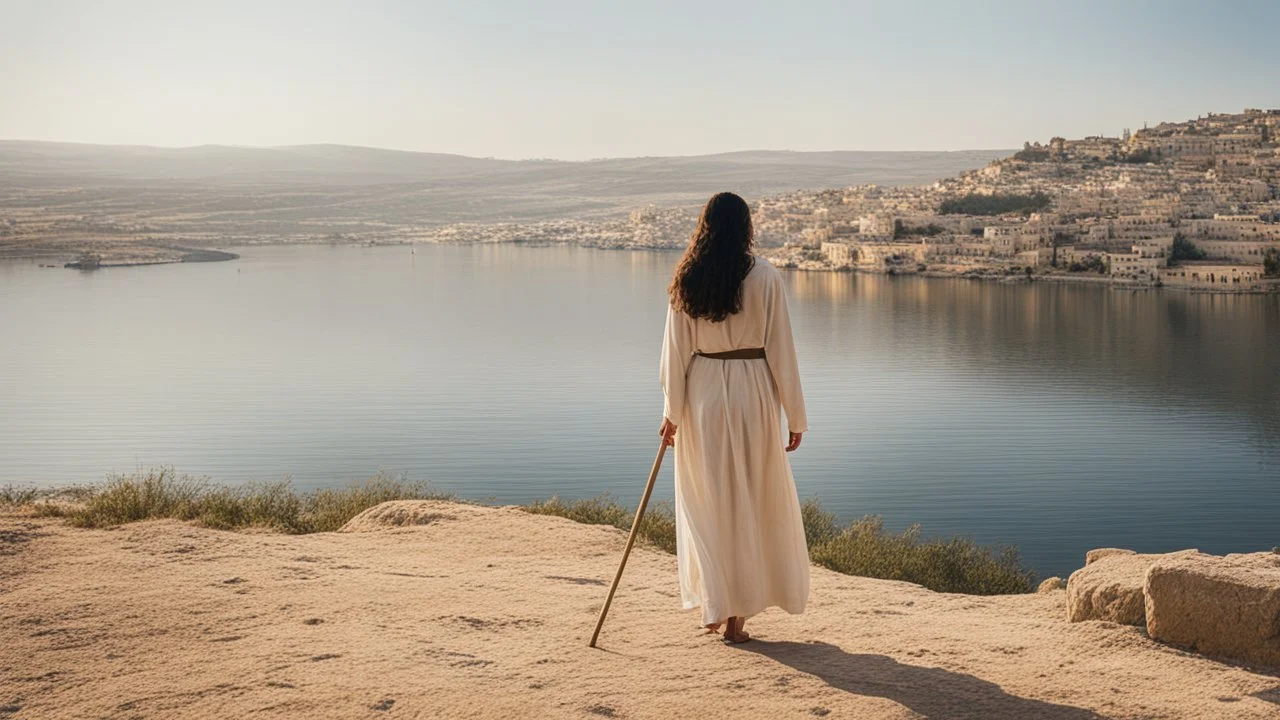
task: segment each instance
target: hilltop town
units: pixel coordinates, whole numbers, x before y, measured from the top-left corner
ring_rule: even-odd
[[[798,191],[761,199],[754,208],[759,246],[776,265],[807,270],[842,270],[978,277],[1075,279],[1143,286],[1162,285],[1241,292],[1274,290],[1280,279],[1280,110],[1249,109],[1239,114],[1213,114],[1183,123],[1164,123],[1111,137],[1027,143],[1021,151],[977,169],[924,186],[859,185],[840,189]],[[419,239],[448,242],[570,243],[609,248],[682,248],[696,219],[696,208],[649,206],[618,219],[549,221],[529,224],[455,225],[432,230]]]
[[[760,201],[757,214],[761,239],[783,243],[767,253],[777,264],[804,269],[856,269],[882,272],[1010,276],[1097,277],[1120,283],[1254,291],[1275,289],[1280,267],[1280,110],[1247,110],[1238,114],[1213,114],[1187,122],[1162,124],[1119,136],[1028,143],[1015,155],[926,187],[881,187],[869,185],[819,192],[799,192]]]
[[[475,167],[437,177],[433,158],[409,157],[388,170],[352,149],[294,149],[285,166],[272,165],[248,180],[210,180],[181,151],[151,150],[164,158],[163,171],[189,173],[161,183],[161,172],[125,180],[61,172],[57,163],[34,166],[29,158],[42,153],[86,153],[85,168],[110,163],[112,148],[19,147],[9,161],[10,185],[0,184],[0,256],[73,259],[78,267],[224,258],[195,252],[193,248],[302,243],[364,244],[473,243],[569,244],[614,249],[683,248],[698,217],[693,186],[672,178],[691,174],[720,188],[762,188],[755,203],[758,247],[778,266],[799,269],[1022,279],[1076,280],[1137,286],[1163,285],[1232,292],[1280,291],[1280,110],[1249,109],[1104,136],[1031,142],[1015,153],[903,154],[907,170],[875,172],[901,185],[858,184],[841,188],[776,192],[809,172],[813,158],[785,156],[789,171],[764,164],[741,166],[741,158],[636,160],[543,167],[544,163],[505,165],[488,175],[494,197],[469,194]],[[378,182],[347,186],[351,178],[315,175],[333,187],[280,185],[323,159],[326,173],[352,163]],[[832,168],[855,157],[823,156],[825,177],[864,177],[871,171],[857,166],[837,174]],[[959,167],[993,158],[986,166],[947,177]],[[640,195],[614,187],[626,179]],[[683,194],[653,190],[681,185]]]

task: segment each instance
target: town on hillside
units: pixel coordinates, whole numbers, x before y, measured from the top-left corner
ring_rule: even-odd
[[[786,268],[1014,279],[1079,280],[1139,287],[1160,285],[1226,292],[1280,292],[1280,109],[1251,109],[1123,132],[1118,136],[1027,143],[1020,152],[927,185],[863,185],[766,195],[754,202],[758,249],[775,264]],[[449,187],[415,181],[372,186],[306,187],[254,185],[211,188],[185,181],[156,185],[146,178],[117,186],[37,184],[0,188],[7,204],[0,220],[0,255],[79,259],[66,265],[78,268],[227,259],[236,255],[201,248],[293,243],[392,245],[419,243],[510,243],[628,249],[684,248],[700,211],[686,200],[640,206],[608,205],[586,214],[539,209],[545,219],[531,220],[510,209],[494,214],[511,220],[438,221],[433,198]],[[529,207],[541,206],[520,188],[501,190]],[[486,204],[472,198],[464,207]],[[593,208],[603,200],[582,200]]]
[[[1021,151],[977,169],[924,186],[862,185],[840,189],[804,190],[760,199],[755,206],[758,247],[775,265],[804,270],[840,270],[973,277],[1075,279],[1138,286],[1163,285],[1232,292],[1280,290],[1280,109],[1249,109],[1237,114],[1213,114],[1184,123],[1165,123],[1114,136],[1029,143]],[[550,220],[532,223],[460,224],[410,230],[411,241],[564,244],[631,249],[684,247],[697,216],[697,208],[649,206],[619,218]]]
[[[797,192],[760,201],[756,216],[762,244],[781,244],[766,253],[777,265],[812,270],[853,269],[883,272],[983,276],[1093,278],[1134,285],[1167,285],[1241,292],[1276,290],[1280,276],[1280,110],[1249,109],[1239,114],[1213,114],[1184,123],[1163,123],[1118,136],[1027,143],[1022,151],[976,170],[923,187],[862,186],[818,192]]]

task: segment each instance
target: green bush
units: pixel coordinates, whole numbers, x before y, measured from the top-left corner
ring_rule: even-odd
[[[1275,248],[1268,248],[1265,253],[1263,261],[1264,271],[1264,275],[1268,277],[1276,277],[1280,276],[1280,251]]]
[[[1022,567],[1016,548],[1009,546],[983,547],[968,538],[922,539],[919,525],[914,525],[899,534],[886,531],[879,516],[867,516],[846,526],[833,538],[810,546],[810,557],[816,563],[840,573],[908,582],[921,585],[934,591],[987,595],[1031,592],[1035,573]]]
[[[1158,160],[1159,156],[1149,148],[1141,150],[1133,151],[1119,157],[1120,162],[1132,164],[1142,164],[1154,162]]]
[[[909,226],[904,224],[899,221],[895,226],[894,238],[899,239],[909,237],[934,237],[947,231],[945,227],[932,223],[920,226]]]
[[[1097,255],[1089,255],[1082,261],[1072,262],[1068,267],[1068,272],[1096,272],[1100,274],[1105,274],[1106,270],[1106,266],[1103,258]]]
[[[818,501],[811,499],[802,501],[801,508],[802,520],[805,531],[807,547],[811,548],[834,539],[839,535],[841,529],[834,513],[826,512]]]
[[[801,511],[810,558],[813,562],[840,573],[915,583],[935,591],[987,595],[1031,592],[1036,575],[1022,566],[1016,548],[1009,546],[984,547],[967,538],[923,539],[919,525],[914,525],[899,534],[886,531],[880,518],[869,516],[843,526],[814,499],[802,502]],[[557,498],[524,506],[527,512],[555,515],[590,524],[605,524],[629,531],[634,512],[605,496],[567,503]],[[675,521],[671,506],[661,502],[646,513],[639,532],[640,539],[670,552],[675,553]]]
[[[995,194],[989,195],[972,193],[945,200],[940,205],[939,214],[996,215],[1010,213],[1028,214],[1048,209],[1052,203],[1050,197],[1041,191],[1026,195],[1020,194]]]
[[[1168,265],[1175,266],[1182,261],[1194,261],[1206,259],[1206,253],[1200,249],[1191,241],[1181,234],[1176,234],[1172,244]]]

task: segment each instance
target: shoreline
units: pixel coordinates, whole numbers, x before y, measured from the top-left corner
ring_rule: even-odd
[[[1111,289],[1138,291],[1168,289],[1194,294],[1227,295],[1263,295],[1280,294],[1280,278],[1266,278],[1257,286],[1232,288],[1162,285],[1090,274],[1041,273],[1028,277],[1021,273],[1001,273],[984,271],[904,270],[895,268],[881,269],[853,267],[806,266],[778,257],[771,257],[770,252],[783,246],[756,249],[757,253],[782,270],[810,273],[843,273],[942,279],[959,279],[1010,284],[1030,284],[1043,281],[1047,282],[1105,286]],[[369,248],[426,245],[459,246],[515,246],[533,248],[573,247],[620,252],[680,252],[683,247],[660,245],[621,245],[603,242],[584,242],[537,240],[470,241],[460,240],[418,240],[398,238],[390,240],[356,240],[334,241],[330,239],[317,238],[302,240],[272,240],[256,243],[233,242],[222,247],[231,248],[310,246],[322,245]],[[84,267],[77,261],[57,265],[40,263],[41,267],[60,267],[85,270],[174,264],[188,262],[220,262],[239,259],[239,253],[211,248],[195,248],[173,245],[150,245],[146,247],[182,252],[181,256],[159,259],[114,261],[106,258],[95,267]],[[49,256],[41,253],[25,252],[0,255],[1,260],[47,260]]]
[[[182,263],[211,262],[221,262],[239,259],[239,255],[235,253],[205,248],[192,248],[164,245],[149,246],[157,249],[174,251],[182,253],[177,257],[171,257],[145,260],[103,261],[97,254],[92,261],[79,260],[63,264],[63,268],[90,271],[101,269],[124,267],[138,267],[152,265],[164,265]]]
[[[774,260],[763,254],[781,270],[808,273],[860,274],[893,277],[918,277],[934,279],[948,279],[969,280],[1010,285],[1027,285],[1043,282],[1099,286],[1115,290],[1144,291],[1168,290],[1197,294],[1220,295],[1267,295],[1280,294],[1280,278],[1267,278],[1257,286],[1234,288],[1224,288],[1145,283],[1128,279],[1113,279],[1107,276],[1087,274],[1041,273],[1028,276],[1022,273],[964,272],[951,272],[935,270],[888,270],[854,267],[805,267]]]

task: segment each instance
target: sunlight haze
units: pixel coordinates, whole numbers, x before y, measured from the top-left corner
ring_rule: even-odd
[[[1267,2],[1234,2],[1230,12],[1201,13],[1199,4],[1144,2],[1104,3],[840,3],[394,2],[34,2],[5,0],[0,32],[0,138],[172,146],[334,143],[507,158],[587,158],[712,153],[748,149],[835,150],[944,150],[1017,147],[1024,140],[1120,133],[1122,128],[1217,111],[1280,105],[1270,30],[1280,25],[1280,6]]]

